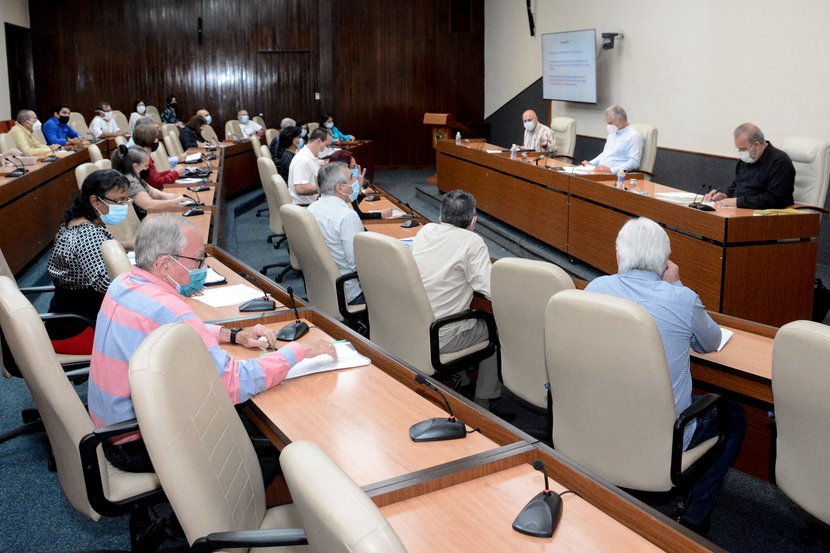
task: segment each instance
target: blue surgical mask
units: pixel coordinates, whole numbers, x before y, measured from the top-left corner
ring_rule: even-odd
[[[329,122],[325,123],[325,128],[330,129],[332,129],[334,127],[334,123],[332,122]]]
[[[209,114],[205,116],[205,120],[207,125],[211,125],[212,121],[212,116]]]
[[[124,221],[128,213],[128,205],[122,205],[118,204],[112,205],[108,204],[109,210],[107,214],[99,214],[103,222],[107,225],[117,225]]]
[[[356,167],[355,167],[351,169],[351,172],[355,179],[358,179],[359,177],[359,169]]]
[[[301,137],[305,137],[307,134],[307,129],[301,129]]]
[[[351,187],[352,189],[350,195],[349,193],[349,198],[350,202],[354,202],[357,198],[359,194],[360,190],[359,182],[356,180],[352,183]]]
[[[304,146],[304,141],[301,137],[297,144],[297,148],[300,149]]]
[[[175,285],[178,292],[187,298],[200,291],[204,286],[207,274],[207,266],[188,270],[189,276],[189,282],[184,285],[178,283],[168,275],[168,277]],[[170,258],[184,268],[187,269],[186,267],[173,257]]]
[[[239,121],[243,124],[247,124],[248,123],[250,119],[248,115],[244,115],[239,117]]]

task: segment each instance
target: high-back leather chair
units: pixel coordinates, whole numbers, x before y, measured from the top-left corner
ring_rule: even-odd
[[[547,262],[516,258],[501,258],[494,263],[491,274],[491,295],[493,312],[499,331],[499,336],[503,385],[511,393],[550,416],[550,398],[549,383],[545,357],[545,315],[547,304],[551,297],[560,291],[574,288],[573,280],[560,267]]]
[[[240,532],[236,537],[247,538],[245,531],[281,528],[301,528],[301,522],[292,507],[285,506],[266,509],[263,479],[255,451],[223,384],[216,372],[209,352],[197,332],[186,324],[165,324],[146,337],[130,359],[129,380],[133,404],[152,463],[189,544],[193,545],[205,538],[218,539],[217,532]],[[303,539],[303,533],[297,529],[292,535]],[[252,543],[241,541],[238,546],[252,547]]]
[[[201,134],[203,139],[209,142],[213,141],[217,143],[220,142],[219,138],[212,126],[205,124],[202,128]]]
[[[162,135],[166,137],[172,133],[177,141],[179,136],[179,128],[176,124],[164,123],[162,126]]]
[[[78,112],[70,112],[68,124],[71,127],[76,131],[81,134],[82,138],[89,139],[91,136],[91,134],[88,126],[82,114]]]
[[[155,124],[160,125],[162,122],[160,117],[160,113],[156,106],[151,105],[147,105],[146,108],[145,115],[151,119]]]
[[[826,524],[830,524],[830,482],[827,477],[826,461],[830,452],[830,436],[827,431],[830,420],[830,405],[827,400],[830,395],[830,368],[827,361],[830,356],[830,327],[811,321],[794,321],[781,327],[775,336],[772,371],[772,387],[775,400],[776,447],[777,451],[775,470],[776,483],[786,495],[806,511]]]
[[[226,122],[225,127],[225,140],[234,141],[243,138],[241,128],[238,120],[233,119]]]
[[[491,340],[486,340],[455,353],[443,354],[439,353],[438,330],[440,325],[447,317],[437,322],[417,266],[410,250],[399,241],[391,237],[372,232],[365,232],[357,235],[354,241],[355,257],[362,288],[367,302],[372,341],[388,352],[400,358],[428,376],[440,371],[442,378],[474,366],[494,353],[496,345],[494,324],[491,328]],[[303,265],[304,272],[309,270]]]
[[[283,205],[292,204],[291,198],[287,185],[284,180],[278,173],[274,173],[263,186],[268,207],[270,235],[268,239],[274,239],[274,248],[278,249],[286,238],[281,216],[280,209]],[[281,282],[285,275],[291,270],[300,271],[300,265],[292,250],[287,246],[289,250],[289,264],[276,263],[263,266],[260,272],[265,275],[270,268],[279,268],[283,269],[273,279],[277,282]]]
[[[112,164],[111,160],[107,159],[103,159],[95,162],[95,166],[100,170],[112,169]]]
[[[85,179],[91,174],[100,169],[95,163],[82,163],[76,167],[74,172],[78,189],[80,190]]]
[[[252,117],[252,120],[259,125],[264,129],[268,128],[264,120],[261,116],[257,115]]]
[[[114,138],[115,143],[119,146],[122,145],[127,146],[128,142],[128,140],[124,137],[119,135]]]
[[[796,170],[794,197],[795,203],[819,207],[824,207],[830,180],[830,142],[819,139],[803,137],[788,137],[783,140],[781,149],[788,154]]]
[[[37,142],[43,145],[46,145],[46,140],[41,128],[40,130],[40,128],[33,131],[33,135]]]
[[[311,549],[331,553],[404,553],[406,549],[389,523],[367,494],[315,443],[299,441],[288,445],[281,453],[280,464]]]
[[[645,173],[647,177],[653,176],[653,170],[656,159],[658,135],[658,131],[656,127],[650,124],[630,123],[630,125],[644,138],[644,142],[640,164],[639,168],[635,170]]]
[[[309,134],[320,126],[318,122],[308,122],[307,124],[308,132]]]
[[[302,267],[308,300],[312,304],[338,320],[346,322],[359,317],[366,309],[366,305],[348,305],[343,293],[342,285],[337,285],[340,280],[342,284],[341,276],[322,235],[316,220],[306,208],[288,203],[280,207],[280,215],[289,246]]]
[[[172,133],[168,133],[164,135],[163,141],[165,146],[166,151],[172,156],[178,156],[184,153],[184,151],[179,140],[177,136]]]
[[[552,297],[547,305],[545,324],[546,359],[553,396],[553,443],[556,450],[585,469],[618,486],[648,492],[668,492],[675,485],[687,490],[695,477],[721,454],[727,430],[721,427],[721,435],[683,452],[683,424],[686,418],[694,419],[691,407],[678,418],[662,340],[654,320],[643,307],[622,298],[578,290],[565,290]],[[713,395],[702,398],[692,408],[713,400],[711,407],[720,405],[719,414],[729,413],[723,399]]]
[[[16,142],[13,137],[6,133],[0,133],[0,154],[4,153],[11,149],[18,149]]]
[[[8,277],[0,277],[0,324],[41,415],[55,460],[60,485],[72,506],[83,515],[96,521],[102,516],[121,516],[127,514],[136,514],[164,498],[158,490],[159,482],[154,473],[126,473],[115,468],[105,459],[99,442],[107,436],[93,433],[94,426],[83,403],[71,385],[55,355],[43,324],[33,307]]]
[[[248,138],[250,138],[252,148],[257,158],[261,158],[263,154],[261,147],[262,145],[260,141],[258,136],[252,135]],[[270,160],[270,155],[268,155],[268,156]]]
[[[90,163],[94,163],[103,159],[104,158],[100,149],[96,144],[89,144],[87,148],[89,153]]]
[[[157,149],[153,153],[152,151],[150,155],[157,171],[161,172],[164,171],[169,171],[171,168],[170,163],[168,157],[167,149],[165,148],[164,141],[162,141]]]
[[[132,265],[126,252],[119,241],[113,239],[104,241],[101,245],[102,255],[104,262],[110,281],[114,280],[118,276],[123,273],[131,271]]]
[[[106,227],[115,240],[122,242],[129,242],[135,240],[138,229],[140,225],[140,221],[135,211],[133,203],[128,206],[126,219],[117,225],[106,225]]]
[[[278,129],[268,128],[265,133],[266,145],[270,146],[270,145],[276,137],[278,137],[279,133]]]
[[[568,117],[553,117],[551,124],[551,128],[555,137],[557,146],[556,157],[564,157],[573,159],[576,140],[576,120]]]
[[[112,112],[112,117],[116,124],[119,130],[126,131],[130,131],[129,123],[128,119],[122,111],[113,109]]]

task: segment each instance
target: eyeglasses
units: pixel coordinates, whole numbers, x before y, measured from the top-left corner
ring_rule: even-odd
[[[128,205],[132,203],[132,199],[118,200],[114,200],[103,197],[100,197],[99,200],[108,205],[118,205],[123,206]]]
[[[211,257],[207,253],[203,253],[200,258],[195,258],[173,253],[163,254],[164,255],[168,255],[175,258],[191,260],[192,261],[200,263],[197,268],[202,268],[204,265],[208,257]]]

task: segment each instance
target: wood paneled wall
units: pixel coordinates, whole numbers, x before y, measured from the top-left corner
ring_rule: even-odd
[[[425,165],[433,162],[429,131],[421,123],[424,111],[450,111],[461,121],[479,122],[483,115],[483,0],[459,3],[455,0],[355,0],[347,3],[330,0],[127,0],[115,2],[100,0],[29,0],[38,113],[45,122],[57,101],[65,102],[91,119],[94,105],[103,98],[129,116],[135,98],[163,109],[166,94],[175,93],[185,116],[204,106],[211,111],[220,135],[225,121],[234,116],[241,105],[253,113],[263,112],[269,126],[276,126],[285,115],[316,121],[322,111],[334,111],[342,131],[376,140],[379,165]],[[460,5],[465,14],[469,5],[469,32],[451,32],[451,12]],[[199,44],[198,20],[202,18],[202,44]]]

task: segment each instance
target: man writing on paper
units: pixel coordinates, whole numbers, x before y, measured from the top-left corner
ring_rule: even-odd
[[[624,298],[639,304],[649,312],[656,324],[662,340],[672,383],[678,416],[693,403],[689,346],[700,352],[716,351],[721,341],[721,330],[706,312],[697,294],[680,282],[678,266],[669,260],[670,240],[663,228],[649,219],[642,217],[628,221],[619,232],[616,241],[618,274],[596,278],[587,286],[585,290]],[[693,485],[691,501],[681,523],[700,533],[708,533],[710,518],[725,477],[740,450],[746,425],[746,415],[740,406],[730,402],[731,420],[725,449],[721,456]],[[713,412],[685,427],[684,451],[717,435],[717,414]]]
[[[552,129],[540,123],[534,110],[526,110],[522,116],[524,129],[524,138],[522,148],[537,151],[545,151],[549,153],[553,153],[557,151],[556,141]]]
[[[793,194],[794,188],[795,170],[792,162],[786,153],[776,148],[766,140],[760,128],[751,123],[745,123],[734,129],[734,140],[739,156],[735,178],[725,194],[717,191],[710,192],[705,199],[713,201],[717,207],[732,207],[756,209],[779,209],[788,207],[794,203]]]
[[[626,111],[616,104],[605,109],[605,119],[607,126],[608,136],[602,153],[590,161],[581,161],[582,166],[590,165],[594,166],[596,172],[617,173],[621,170],[627,172],[639,168],[644,144],[644,138],[628,124]]]
[[[259,348],[264,345],[260,338],[264,337],[270,347],[276,346],[276,332],[260,324],[246,329],[232,329],[203,323],[183,298],[201,289],[206,275],[204,246],[199,231],[182,217],[169,213],[147,219],[140,227],[135,242],[136,264],[132,271],[121,275],[112,282],[105,296],[97,320],[91,365],[88,399],[90,416],[97,428],[135,418],[128,381],[129,361],[135,350],[147,335],[164,324],[180,322],[191,326],[198,332],[213,358],[215,367],[233,403],[242,403],[255,394],[280,383],[293,365],[305,358],[327,353],[336,358],[332,344],[319,340],[310,340],[303,343],[291,342],[273,353],[242,361],[232,357],[219,347],[220,343],[238,344],[251,348]],[[115,466],[128,472],[148,472],[153,470],[149,457],[138,433],[104,444],[105,457]]]

